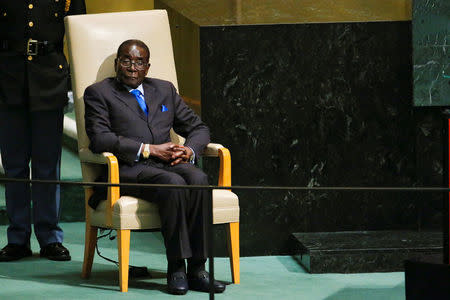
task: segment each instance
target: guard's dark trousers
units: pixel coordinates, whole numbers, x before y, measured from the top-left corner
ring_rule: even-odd
[[[30,175],[30,160],[31,168],[32,179],[51,180],[60,180],[60,171],[61,145],[63,122],[63,109],[30,112],[25,108],[0,109],[0,148],[3,166],[7,177],[28,179]],[[58,224],[60,212],[60,185],[35,184],[17,183],[6,183],[6,205],[10,224],[7,231],[8,243],[24,245],[29,245],[31,230],[31,223],[33,219],[35,233],[40,246],[43,247],[50,243],[63,242],[63,233]],[[31,210],[31,200],[34,204]]]

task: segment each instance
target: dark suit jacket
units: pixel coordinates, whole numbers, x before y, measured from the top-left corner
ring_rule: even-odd
[[[40,41],[48,41],[56,49],[47,54],[35,56],[30,61],[24,54],[12,49],[0,52],[0,107],[20,106],[29,105],[29,109],[34,111],[61,108],[67,103],[68,77],[68,65],[63,53],[64,19],[65,15],[82,14],[86,12],[84,0],[71,0],[69,10],[65,12],[66,0],[15,1],[11,0],[0,0],[0,43],[21,44],[25,47],[29,38]]]
[[[185,145],[191,147],[198,157],[210,140],[209,129],[192,110],[188,107],[177,93],[175,88],[170,82],[153,78],[146,78],[143,83],[144,95],[149,112],[148,118],[139,106],[135,97],[120,83],[114,78],[109,78],[88,87],[84,92],[85,110],[85,125],[87,134],[90,140],[90,148],[94,153],[111,152],[118,157],[121,180],[134,182],[139,174],[148,162],[142,160],[135,162],[138,151],[141,143],[162,144],[170,141],[170,131],[172,127],[177,133],[186,138]]]

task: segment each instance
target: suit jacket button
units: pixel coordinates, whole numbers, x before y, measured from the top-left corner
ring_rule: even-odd
[[[61,65],[58,66],[60,70],[61,69],[64,67]]]
[[[33,58],[32,56],[28,56],[27,58],[30,62],[31,60],[32,62]]]
[[[28,23],[29,27],[33,27],[34,25],[35,24],[31,21]]]
[[[29,4],[28,7],[29,9],[33,9],[33,4]]]

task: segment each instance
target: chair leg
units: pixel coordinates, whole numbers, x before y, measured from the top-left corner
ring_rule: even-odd
[[[240,265],[239,258],[240,260],[239,239],[239,221],[234,223],[229,223],[227,227],[228,243],[228,251],[229,253],[231,270],[233,283],[238,285],[240,282]]]
[[[118,240],[119,275],[119,284],[121,292],[127,292],[128,290],[129,263],[130,236],[130,230],[117,230]]]
[[[86,279],[90,277],[93,261],[95,252],[95,248],[97,241],[97,231],[98,231],[97,227],[92,226],[91,227],[89,222],[86,222],[85,243],[84,257],[81,277]]]

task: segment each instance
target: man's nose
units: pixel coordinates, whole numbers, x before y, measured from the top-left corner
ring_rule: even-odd
[[[131,62],[131,64],[129,68],[130,69],[133,71],[137,71],[137,70],[136,66],[134,62]]]

